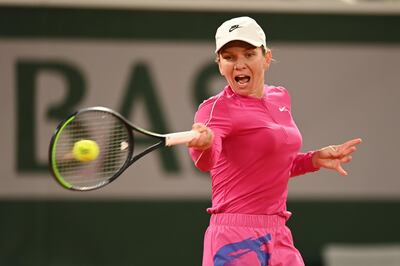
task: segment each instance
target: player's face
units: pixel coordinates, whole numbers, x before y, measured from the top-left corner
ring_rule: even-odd
[[[262,48],[253,46],[245,42],[239,41],[233,41],[224,46],[219,53],[218,58],[218,63],[220,72],[225,78],[232,89],[238,94],[246,96],[251,96],[259,98],[263,96],[264,80],[265,71],[268,69],[271,58],[271,53],[269,50],[264,54]]]

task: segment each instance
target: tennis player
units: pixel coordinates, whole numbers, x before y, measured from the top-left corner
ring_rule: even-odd
[[[200,104],[192,128],[202,134],[188,144],[190,154],[196,166],[203,171],[209,171],[212,178],[212,206],[207,210],[211,215],[209,226],[205,234],[204,243],[203,266],[255,266],[278,265],[291,266],[304,265],[303,259],[293,243],[292,236],[286,222],[291,215],[286,206],[289,178],[326,168],[335,170],[342,175],[348,175],[341,165],[349,162],[357,144],[361,143],[361,139],[354,139],[339,145],[333,145],[317,150],[304,153],[299,152],[302,144],[302,137],[291,115],[291,101],[287,90],[280,86],[265,85],[265,76],[272,59],[272,54],[266,45],[265,33],[254,19],[247,17],[238,17],[224,22],[216,31],[216,59],[220,72],[226,79],[227,85],[221,92]]]

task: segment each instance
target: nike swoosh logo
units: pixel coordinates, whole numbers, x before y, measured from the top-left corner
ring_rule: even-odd
[[[281,107],[279,107],[279,111],[281,112],[285,111],[285,106]]]
[[[229,32],[231,32],[239,28],[241,26],[237,25],[235,25],[231,26],[231,28],[229,30]]]

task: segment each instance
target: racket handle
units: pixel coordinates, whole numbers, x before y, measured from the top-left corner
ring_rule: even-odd
[[[171,146],[179,144],[183,144],[188,143],[200,135],[201,134],[196,131],[190,130],[192,131],[188,131],[173,133],[167,134],[165,135],[166,141],[166,146]]]

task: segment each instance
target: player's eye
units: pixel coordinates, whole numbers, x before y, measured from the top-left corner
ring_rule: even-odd
[[[246,52],[245,56],[247,57],[245,58],[250,58],[255,56],[257,54],[253,51],[248,51],[250,52]]]
[[[223,54],[222,57],[224,60],[229,61],[233,61],[234,59],[235,58],[231,55],[227,54]]]

